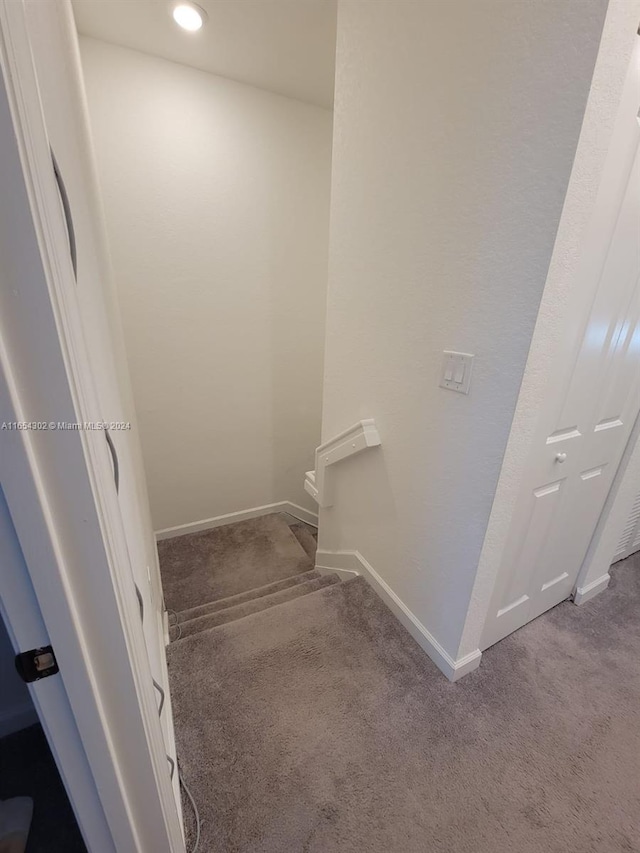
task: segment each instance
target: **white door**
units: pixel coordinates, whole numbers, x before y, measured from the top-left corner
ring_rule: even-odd
[[[582,245],[577,282],[564,333],[533,443],[481,644],[483,650],[570,596],[640,407],[640,126],[637,118],[640,105],[640,38],[633,56],[594,211]]]
[[[75,302],[81,319],[96,394],[100,402],[103,422],[113,424],[126,423],[132,418],[128,372],[116,299],[109,282],[109,261],[101,225],[98,192],[93,173],[92,151],[83,99],[83,86],[75,26],[67,3],[43,3],[38,0],[25,0],[30,44],[38,78],[38,86],[49,142],[55,161],[61,204],[73,246],[75,281],[69,280],[67,298]],[[164,645],[158,626],[162,612],[162,595],[156,548],[149,514],[136,425],[134,421],[129,429],[110,428],[105,433],[118,475],[117,492],[136,585],[145,609],[145,635],[151,658],[159,671]]]
[[[167,754],[175,763],[175,749],[164,645],[162,594],[157,554],[148,507],[136,426],[132,418],[129,381],[116,300],[109,285],[109,263],[100,226],[100,215],[92,165],[91,147],[82,93],[83,87],[75,27],[68,4],[25,0],[30,43],[38,79],[39,92],[60,191],[61,212],[67,223],[73,254],[75,281],[68,279],[67,298],[77,304],[91,367],[91,374],[103,421],[114,426],[103,431],[114,465],[114,481],[137,598],[139,603],[151,677],[156,690]],[[180,808],[179,782],[174,772],[173,781],[176,802]],[[119,429],[114,425],[132,423],[130,429]]]
[[[85,341],[95,331],[88,323],[80,294],[83,285],[95,285],[80,270],[92,250],[90,236],[74,243],[70,218],[87,227],[92,211],[78,210],[81,192],[66,194],[51,159],[52,142],[62,151],[75,139],[73,123],[54,138],[51,107],[43,112],[43,91],[54,76],[50,66],[42,67],[42,42],[34,37],[33,16],[27,22],[23,0],[0,0],[0,299],[0,422],[8,425],[0,434],[0,480],[33,600],[21,595],[6,558],[4,537],[0,592],[14,641],[23,652],[48,641],[53,647],[60,669],[33,690],[60,769],[91,850],[139,853],[149,850],[184,851],[176,794],[175,758],[166,755],[172,742],[167,706],[153,681],[145,623],[141,623],[134,585],[135,567],[123,518],[126,511],[117,488],[104,433],[101,429],[58,429],[57,424],[95,423],[105,419],[104,384],[96,380],[96,350]],[[57,9],[72,26],[69,3],[32,5],[32,9]],[[50,30],[48,48],[68,29],[60,18]],[[60,47],[59,64],[73,63],[73,52]],[[58,95],[64,103],[68,88],[58,81]],[[78,773],[78,755],[87,761]],[[37,71],[32,59],[37,52],[40,63]],[[107,362],[108,341],[101,352]],[[92,778],[97,796],[90,796]],[[74,173],[66,161],[65,174]]]

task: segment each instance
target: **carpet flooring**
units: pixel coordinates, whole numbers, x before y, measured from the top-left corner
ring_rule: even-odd
[[[317,530],[302,522],[291,524],[291,529],[299,543],[312,561],[315,563],[315,557],[317,549]]]
[[[448,682],[360,577],[180,640],[167,649],[181,771],[197,800],[203,820],[200,853],[617,853],[640,850],[640,561],[636,556],[614,567],[610,589],[580,608],[565,602],[485,652],[480,669],[453,685]],[[186,810],[187,830],[194,830]]]
[[[272,514],[231,524],[208,531],[176,537],[158,542],[158,548],[165,603],[168,610],[182,611],[208,602],[238,594],[312,569],[309,559],[281,514]]]
[[[30,796],[34,802],[34,811],[25,853],[87,853],[64,787],[41,726],[37,724],[0,739],[0,799],[5,800],[17,796]]]
[[[256,600],[264,596],[268,596],[321,577],[320,573],[314,570],[309,571],[253,589],[237,595],[223,598],[171,614],[171,624],[177,624]]]
[[[182,639],[209,628],[240,619],[252,614],[309,594],[321,589],[340,582],[336,575],[326,575],[303,583],[289,586],[283,590],[266,595],[261,595],[249,601],[186,620],[182,619],[185,612],[178,614],[178,622],[170,628],[170,640]]]

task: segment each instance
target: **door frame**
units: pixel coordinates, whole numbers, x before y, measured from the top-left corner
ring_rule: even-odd
[[[102,430],[53,431],[43,430],[4,430],[0,439],[0,479],[33,594],[31,602],[2,577],[0,592],[13,642],[52,643],[61,673],[31,688],[89,849],[107,851],[103,829],[100,843],[91,834],[101,819],[86,796],[86,775],[77,774],[74,762],[83,752],[112,841],[113,851],[143,853],[153,849],[184,853],[184,841],[163,743],[157,697],[150,675],[126,542],[113,482],[111,462]],[[0,330],[0,422],[59,421],[82,423],[99,421],[99,410],[77,306],[67,293],[75,284],[49,150],[22,0],[0,0],[0,113],[0,168],[5,216],[0,300],[3,306]],[[39,632],[28,633],[17,624],[36,626],[40,617]],[[58,697],[50,685],[59,679]]]
[[[552,374],[554,353],[558,350],[572,290],[579,285],[576,276],[582,236],[593,212],[631,58],[637,44],[640,15],[640,0],[610,0],[576,153],[545,286],[488,524],[465,622],[456,656],[460,658],[479,650],[494,588],[502,565],[517,500],[548,382]],[[576,586],[583,580],[581,572]]]

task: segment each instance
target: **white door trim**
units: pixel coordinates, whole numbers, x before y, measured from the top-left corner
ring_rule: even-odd
[[[151,679],[108,452],[102,431],[76,431],[62,434],[36,431],[3,433],[0,478],[46,629],[59,661],[62,680],[118,853],[159,850],[183,853],[184,843],[164,750],[156,696]],[[1,363],[4,382],[1,419],[8,421],[56,420],[78,422],[98,421],[100,410],[95,394],[81,326],[74,301],[66,298],[72,272],[40,103],[22,1],[0,0],[0,61],[7,99],[0,106],[0,141],[6,228],[2,271],[3,302]]]

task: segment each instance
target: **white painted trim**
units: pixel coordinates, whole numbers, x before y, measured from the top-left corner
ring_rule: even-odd
[[[423,650],[450,681],[455,682],[478,667],[482,656],[481,650],[477,649],[455,661],[368,562],[359,551],[334,551],[318,550],[316,569],[363,576],[374,590],[413,637]]]
[[[581,605],[587,602],[597,595],[605,590],[609,586],[610,578],[609,572],[600,577],[583,587],[578,587],[574,594],[574,603],[577,605]]]
[[[357,552],[334,552],[322,550],[316,551],[316,560],[315,569],[322,574],[335,574],[343,580],[348,580],[360,575],[360,562],[356,556]]]
[[[19,731],[32,725],[38,722],[38,716],[33,703],[29,701],[13,707],[6,709],[0,713],[0,738]]]
[[[320,445],[315,452],[315,470],[305,473],[304,488],[318,503],[322,507],[330,507],[333,501],[326,480],[326,469],[330,466],[349,457],[381,444],[381,440],[374,419],[365,419],[358,422],[328,441]]]
[[[308,510],[292,502],[285,501],[286,508],[282,510],[300,521],[317,528],[319,523],[318,514]]]
[[[319,502],[318,495],[318,490],[316,486],[316,479],[315,470],[309,471],[305,472],[304,488],[307,493],[312,497],[314,501]]]
[[[313,526],[318,527],[318,515],[289,501],[283,501],[238,511],[198,521],[167,528],[160,530],[155,533],[157,541],[212,529],[229,524],[275,513],[287,513],[295,518]]]

